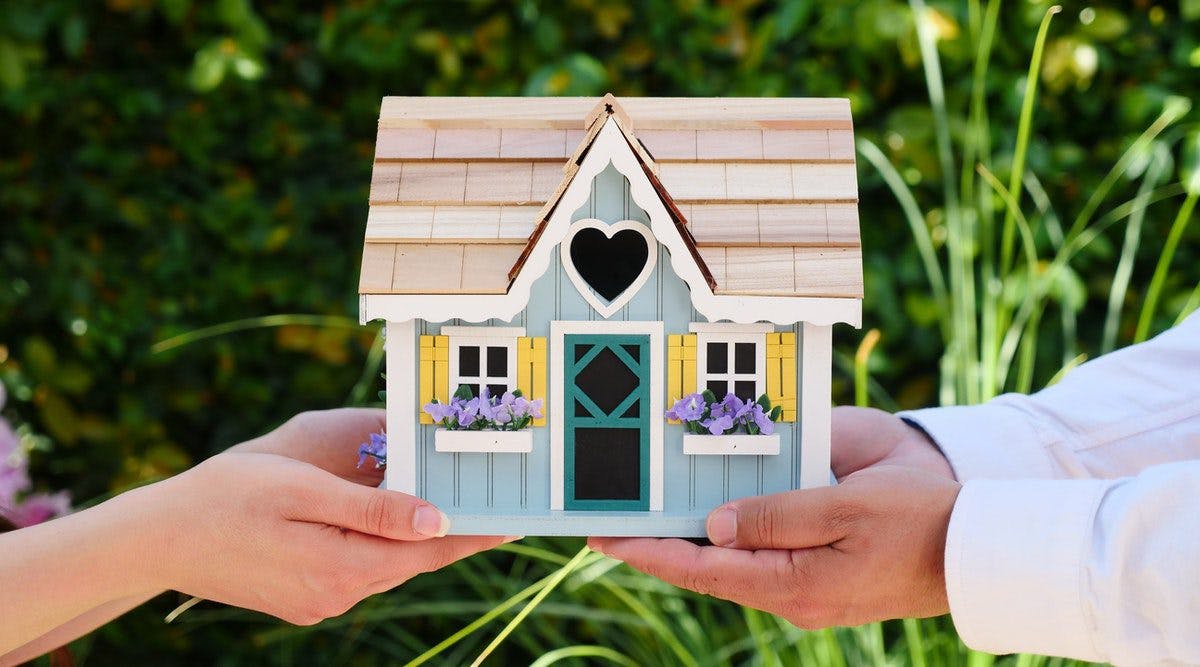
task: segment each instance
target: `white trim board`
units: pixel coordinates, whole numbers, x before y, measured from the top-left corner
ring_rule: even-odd
[[[804,323],[801,341],[801,372],[797,374],[797,392],[800,398],[801,453],[799,487],[803,489],[828,486],[830,482],[831,440],[831,377],[832,331],[830,326],[820,326]]]
[[[492,295],[369,294],[361,296],[360,319],[365,322],[375,319],[394,321],[419,318],[435,322],[458,318],[478,322],[493,318],[509,322],[528,305],[532,285],[550,266],[551,254],[566,236],[572,223],[571,217],[588,199],[594,178],[611,163],[630,183],[630,198],[649,215],[652,234],[669,250],[671,269],[689,285],[693,307],[710,321],[756,322],[765,320],[784,325],[802,321],[822,325],[844,322],[857,327],[861,326],[861,299],[817,297],[719,295],[713,293],[665,206],[614,120],[609,118],[598,134],[547,222],[544,230],[506,294]]]
[[[569,334],[645,334],[650,336],[650,408],[648,417],[650,426],[649,511],[662,511],[664,506],[664,385],[665,368],[662,353],[664,346],[664,327],[661,321],[550,321],[549,359],[550,381],[548,389],[550,396],[550,505],[551,511],[564,509],[565,420],[560,417],[564,414],[565,370],[562,361],[564,357],[564,335]]]
[[[415,495],[417,468],[416,445],[418,440],[417,419],[417,345],[415,320],[388,321],[385,336],[387,409],[386,414],[387,453],[388,463],[385,472],[385,485],[387,489]]]

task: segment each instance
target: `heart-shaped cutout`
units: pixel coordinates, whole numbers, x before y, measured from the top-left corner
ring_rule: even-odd
[[[561,244],[561,253],[564,269],[582,296],[598,313],[607,318],[628,303],[649,277],[656,258],[656,241],[648,228],[642,223],[626,220],[608,226],[595,218],[573,222]]]

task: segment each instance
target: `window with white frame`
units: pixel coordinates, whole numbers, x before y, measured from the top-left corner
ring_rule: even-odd
[[[453,394],[462,386],[468,386],[473,396],[479,396],[485,386],[492,397],[516,389],[516,339],[525,335],[525,329],[518,327],[490,327],[444,326],[440,332],[448,337],[450,389]]]
[[[697,372],[698,390],[708,389],[719,399],[731,393],[744,400],[755,400],[765,392],[765,335],[774,330],[771,324],[693,323],[688,329],[697,335]]]

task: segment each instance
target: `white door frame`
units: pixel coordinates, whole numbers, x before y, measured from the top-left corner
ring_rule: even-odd
[[[664,347],[664,326],[662,321],[551,321],[549,346],[550,398],[549,424],[550,432],[550,510],[564,510],[564,467],[565,426],[564,411],[565,371],[563,364],[566,334],[641,334],[650,336],[650,403],[649,424],[650,428],[649,511],[662,511],[664,500],[663,472],[664,464],[664,368],[662,354]]]

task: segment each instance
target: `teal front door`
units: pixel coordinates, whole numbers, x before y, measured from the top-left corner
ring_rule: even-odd
[[[564,338],[564,484],[564,507],[568,510],[649,510],[650,420],[650,367],[649,335],[566,334]]]

